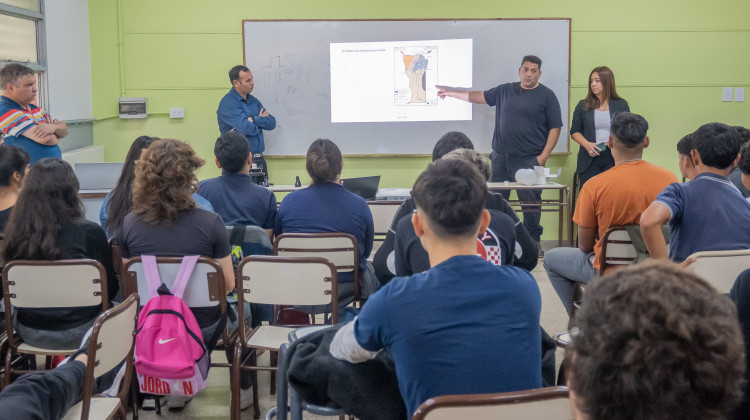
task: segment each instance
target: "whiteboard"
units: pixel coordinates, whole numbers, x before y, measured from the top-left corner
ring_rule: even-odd
[[[385,122],[331,123],[330,43],[437,40],[436,39],[473,39],[472,86],[452,86],[473,90],[487,90],[500,84],[519,81],[518,72],[522,57],[529,54],[537,55],[543,61],[541,83],[553,90],[560,104],[563,124],[560,138],[554,152],[568,152],[569,91],[570,79],[570,19],[544,19],[540,20],[389,20],[353,21],[338,20],[314,21],[288,20],[269,21],[243,20],[244,63],[253,73],[255,84],[253,94],[276,119],[277,129],[265,133],[266,155],[304,155],[311,142],[317,138],[330,138],[347,155],[431,154],[435,142],[447,131],[461,131],[469,135],[477,150],[490,153],[495,120],[495,109],[486,105],[472,105],[472,120],[456,121]]]

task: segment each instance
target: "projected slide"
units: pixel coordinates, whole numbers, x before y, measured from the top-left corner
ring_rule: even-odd
[[[472,39],[456,39],[452,40],[435,40],[355,43],[330,43],[331,94],[331,122],[360,122],[431,121],[472,120],[471,104],[450,98],[438,100],[436,85],[472,87]]]

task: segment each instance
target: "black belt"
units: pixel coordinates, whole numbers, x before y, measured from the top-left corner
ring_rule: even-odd
[[[253,153],[252,156],[254,158],[262,158],[263,156],[263,154],[261,153]]]

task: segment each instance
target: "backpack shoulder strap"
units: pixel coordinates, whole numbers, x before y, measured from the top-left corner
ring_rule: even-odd
[[[159,274],[155,256],[151,255],[142,255],[141,258],[143,268],[149,293],[149,299],[158,296],[158,290],[162,283]]]
[[[188,281],[192,273],[197,261],[199,257],[198,255],[191,255],[183,257],[177,276],[173,285],[172,290],[173,295],[177,297],[182,298],[185,289]]]

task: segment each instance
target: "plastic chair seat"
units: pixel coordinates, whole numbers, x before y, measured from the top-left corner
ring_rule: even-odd
[[[120,398],[96,397],[91,399],[89,418],[94,419],[106,419],[112,417],[118,409],[120,405]],[[81,418],[83,402],[79,402],[68,410],[62,420],[80,420]]]
[[[248,338],[247,343],[248,346],[268,349],[277,351],[281,345],[288,342],[288,335],[293,329],[288,327],[268,326],[262,326],[257,328],[253,334]]]
[[[69,355],[75,353],[78,349],[78,348],[58,350],[47,349],[33,346],[26,343],[22,343],[16,348],[19,353],[31,354],[48,355]]]

